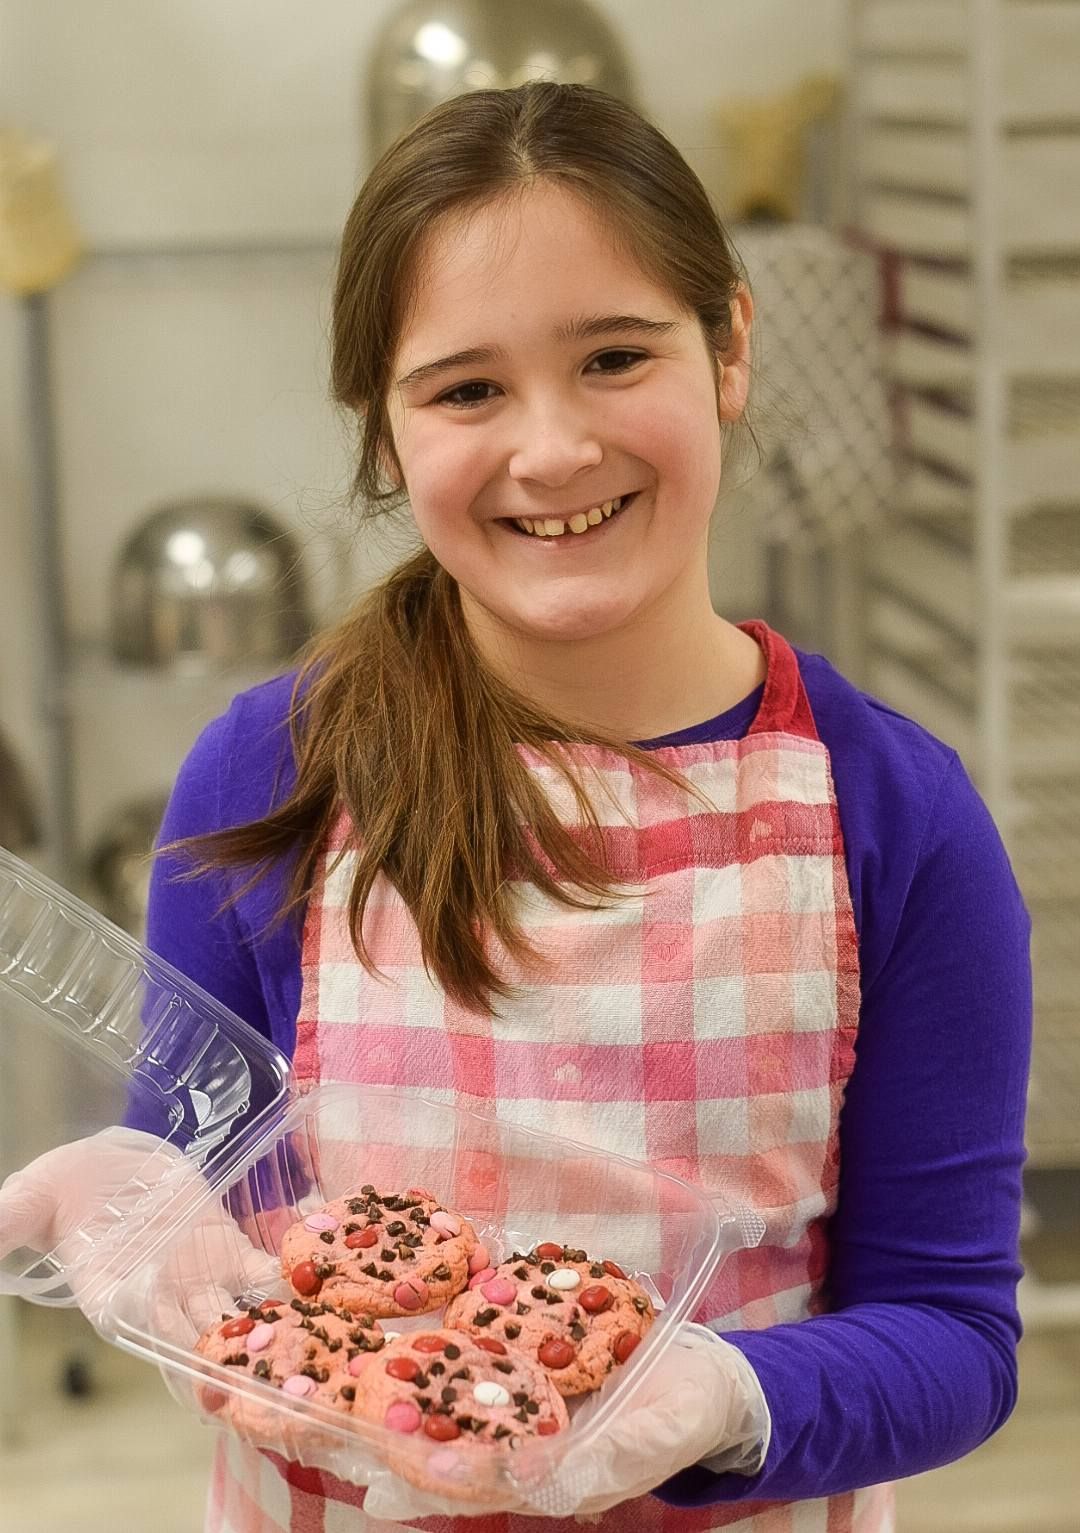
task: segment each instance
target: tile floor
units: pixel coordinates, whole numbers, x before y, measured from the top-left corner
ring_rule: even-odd
[[[22,1374],[17,1416],[18,1442],[0,1451],[0,1533],[199,1533],[213,1434],[185,1414],[167,1393],[156,1371],[142,1361],[100,1344],[77,1315],[24,1308],[20,1315]],[[1021,1348],[1021,1403],[1003,1431],[967,1459],[941,1470],[903,1482],[899,1492],[900,1533],[1077,1533],[1080,1517],[1080,1329],[1030,1333]],[[95,1389],[84,1399],[66,1397],[56,1386],[65,1358],[77,1353],[90,1361]]]

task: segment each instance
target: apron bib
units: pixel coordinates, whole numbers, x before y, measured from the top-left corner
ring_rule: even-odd
[[[329,840],[306,916],[294,1069],[302,1087],[329,1080],[411,1087],[443,1100],[630,1156],[747,1203],[768,1223],[762,1244],[726,1258],[696,1316],[731,1330],[795,1321],[820,1312],[828,1256],[825,1225],[835,1207],[839,1172],[838,1110],[853,1064],[859,1002],[857,942],[828,753],[818,736],[793,650],[765,624],[744,624],[766,654],[767,676],[759,713],[745,739],[661,748],[656,755],[703,791],[714,811],[603,748],[574,747],[607,791],[594,794],[608,861],[633,897],[601,912],[574,911],[543,899],[533,885],[521,887],[525,931],[552,964],[546,978],[521,970],[506,953],[495,953],[496,967],[516,988],[492,1019],[450,1001],[424,970],[415,926],[392,884],[377,880],[363,920],[365,939],[382,979],[367,974],[352,950],[346,922],[353,856],[328,867],[351,838],[344,816]],[[473,1518],[430,1516],[393,1524],[364,1513],[364,1491],[223,1436],[215,1463],[206,1533],[390,1533],[405,1527],[429,1533],[580,1533],[583,1521],[501,1513]],[[685,1510],[645,1495],[586,1521],[604,1533],[702,1533],[733,1526],[747,1533],[892,1533],[892,1487],[879,1486],[797,1504],[757,1501]],[[574,821],[572,798],[546,765],[523,749],[523,760],[541,776],[566,824]]]

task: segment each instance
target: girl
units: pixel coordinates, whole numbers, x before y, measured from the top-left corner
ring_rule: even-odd
[[[345,228],[333,313],[333,392],[361,423],[356,495],[375,510],[407,502],[423,546],[314,647],[300,672],[244,694],[198,740],[176,784],[162,835],[197,855],[200,877],[174,848],[156,864],[150,944],[289,1052],[301,1081],[395,1082],[625,1153],[736,1195],[767,1218],[764,1244],[727,1262],[700,1313],[716,1339],[682,1348],[610,1446],[605,1493],[588,1504],[606,1530],[886,1530],[894,1527],[889,1481],[966,1454],[1006,1420],[1015,1398],[1017,1243],[1030,1004],[1027,919],[996,831],[953,752],[758,622],[733,627],[710,607],[706,553],[722,458],[747,400],[752,302],[702,187],[673,146],[629,108],[588,88],[538,84],[459,97],[435,109],[388,152],[364,184]],[[230,1533],[376,1528],[361,1491],[230,1443],[219,1450],[208,1527]],[[484,1518],[415,1517],[416,1528],[541,1533],[559,1522],[502,1513]]]

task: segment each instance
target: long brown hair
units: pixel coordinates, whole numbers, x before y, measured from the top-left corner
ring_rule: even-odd
[[[489,672],[470,641],[454,582],[425,548],[402,564],[306,651],[294,691],[290,723],[297,768],[295,788],[261,820],[180,843],[203,866],[240,863],[252,870],[247,889],[279,858],[289,856],[291,872],[281,916],[299,910],[311,891],[331,827],[343,809],[352,817],[355,860],[348,911],[352,941],[366,969],[376,971],[363,939],[364,906],[380,873],[393,883],[415,920],[427,970],[451,998],[474,1010],[494,1011],[493,998],[511,993],[490,958],[490,938],[523,964],[539,958],[521,928],[513,882],[521,878],[570,908],[593,909],[620,897],[615,878],[604,862],[598,816],[568,747],[585,742],[603,745],[685,791],[694,791],[673,771],[629,742],[546,715]],[[385,153],[364,183],[344,228],[332,314],[332,393],[362,424],[352,498],[376,515],[405,500],[387,409],[392,364],[422,243],[445,214],[473,208],[547,177],[574,191],[608,222],[643,269],[697,316],[712,356],[723,356],[731,338],[731,305],[741,278],[734,255],[699,180],[670,142],[631,107],[583,85],[532,84],[457,96],[431,110]],[[519,746],[542,758],[571,788],[579,823],[564,826]]]

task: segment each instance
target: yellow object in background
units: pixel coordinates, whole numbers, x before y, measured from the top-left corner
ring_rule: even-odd
[[[27,139],[11,129],[0,134],[0,287],[18,298],[46,291],[62,280],[76,264],[82,251],[76,228],[63,199],[55,151],[43,141]]]
[[[777,96],[732,100],[717,108],[715,117],[726,151],[724,169],[727,189],[722,212],[732,221],[794,221],[801,218],[808,132],[812,126],[833,116],[842,100],[839,82],[830,76],[811,76]]]

